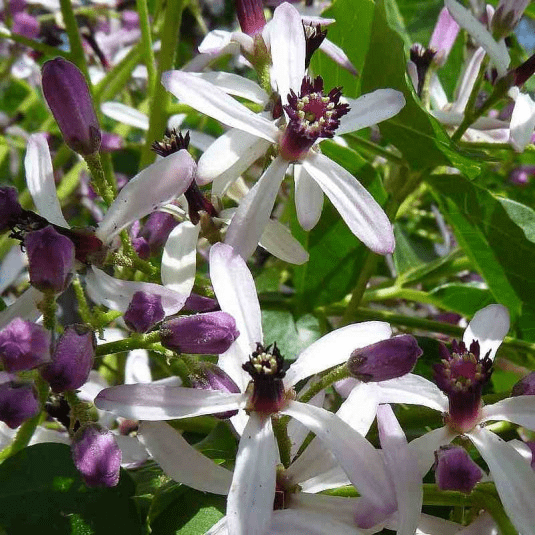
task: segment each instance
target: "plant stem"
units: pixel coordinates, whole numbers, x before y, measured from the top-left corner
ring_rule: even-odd
[[[281,461],[285,468],[288,468],[291,462],[291,441],[288,434],[287,429],[288,420],[285,418],[272,417],[272,424],[274,433],[277,443]]]
[[[15,33],[7,33],[4,29],[0,33],[0,39],[8,39],[28,47],[47,56],[55,57],[60,56],[68,60],[73,61],[72,53],[70,53],[34,40]]]
[[[82,72],[88,81],[90,80],[88,73],[87,65],[83,49],[82,43],[72,5],[70,0],[60,0],[61,13],[64,21],[69,40],[69,43],[72,60]]]
[[[319,381],[311,385],[302,395],[299,399],[300,402],[305,403],[309,401],[318,393],[322,390],[332,385],[333,383],[351,376],[345,363],[327,372]]]
[[[101,356],[128,351],[141,348],[144,349],[149,349],[153,343],[159,342],[160,338],[160,332],[158,331],[143,335],[139,335],[125,339],[98,345],[96,352],[96,356]]]
[[[147,4],[147,0],[136,0],[136,5],[139,16],[139,24],[141,32],[141,44],[143,49],[143,53],[148,74],[148,94],[153,95],[156,78],[155,59],[152,44],[151,30]]]
[[[99,153],[98,152],[84,157],[90,171],[92,178],[92,183],[95,189],[105,202],[108,207],[113,203],[114,198],[113,187],[108,183],[102,164]]]

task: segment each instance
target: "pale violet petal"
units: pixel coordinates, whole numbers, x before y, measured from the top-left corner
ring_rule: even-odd
[[[25,162],[26,180],[29,191],[39,214],[44,217],[51,223],[64,227],[69,228],[69,225],[63,216],[57,195],[51,158],[47,140],[45,134],[37,133],[30,136],[28,140]]]
[[[96,232],[97,237],[107,243],[123,229],[134,221],[143,217],[156,210],[162,205],[183,194],[191,183],[196,173],[196,163],[186,150],[180,150],[152,164],[133,178],[123,187],[105,215]]]
[[[369,248],[376,253],[384,255],[393,252],[395,245],[394,236],[391,223],[383,210],[370,193],[346,170],[338,164],[325,156],[311,151],[302,163],[306,170],[318,183],[340,214],[352,232]]]
[[[231,39],[232,33],[224,30],[214,30],[207,33],[198,47],[199,53],[204,54],[208,54],[219,53],[223,49],[229,44]]]
[[[436,73],[432,73],[430,81],[429,93],[431,101],[432,107],[435,109],[442,109],[448,105],[448,99],[444,89]]]
[[[152,376],[150,368],[148,351],[144,349],[136,349],[129,352],[126,360],[124,373],[125,379],[125,384],[146,383],[150,383],[152,380]]]
[[[320,219],[323,205],[323,191],[317,183],[310,175],[303,166],[295,164],[294,167],[295,197],[296,212],[299,223],[304,230],[311,230],[317,223]]]
[[[278,156],[270,165],[249,192],[243,199],[234,215],[226,234],[225,243],[230,245],[245,259],[249,258],[255,250],[271,214],[279,189],[289,164],[288,161]]]
[[[341,405],[336,414],[354,429],[359,432],[362,436],[366,436],[375,418],[378,405],[380,401],[380,391],[376,383],[363,383],[361,382],[354,387],[345,401]]]
[[[308,261],[309,255],[297,239],[293,237],[289,229],[277,220],[269,219],[259,241],[259,245],[265,249],[274,256],[286,262],[296,265],[300,265]]]
[[[276,142],[279,134],[278,128],[270,121],[253,112],[238,102],[214,85],[197,77],[193,74],[180,71],[169,71],[162,74],[162,85],[180,101],[209,116],[229,126],[243,130],[272,142]]]
[[[26,290],[10,305],[5,309],[0,312],[0,328],[4,327],[17,317],[31,321],[35,321],[42,315],[38,307],[39,303],[44,300],[44,294],[31,286]]]
[[[409,446],[415,451],[416,458],[418,459],[418,468],[422,478],[425,476],[435,461],[434,452],[442,446],[450,443],[450,442],[458,435],[445,426],[431,431],[412,441]]]
[[[481,422],[496,420],[497,421],[508,421],[516,424],[531,430],[535,430],[535,396],[531,395],[522,395],[504,399],[493,404],[484,406],[481,413]]]
[[[139,439],[167,475],[176,481],[203,492],[226,495],[230,488],[232,480],[232,472],[216,464],[210,459],[198,451],[185,440],[180,433],[168,424],[163,422],[146,422],[140,424],[138,435]]]
[[[298,358],[292,364],[288,370],[284,379],[285,385],[292,386],[305,378],[347,361],[352,351],[391,337],[391,327],[386,322],[371,321],[348,325],[325,335],[299,354]]]
[[[529,467],[533,459],[533,453],[531,449],[528,444],[520,440],[516,439],[512,439],[507,442],[510,446],[514,448],[521,456],[524,460]]]
[[[161,296],[161,303],[166,315],[171,315],[177,313],[184,305],[188,295],[179,293],[160,285],[153,283],[130,281],[114,278],[96,267],[92,266],[86,277],[86,284],[88,293],[92,300],[113,310],[126,311],[135,293],[141,291]]]
[[[149,126],[149,119],[147,115],[134,108],[119,102],[105,102],[101,104],[101,110],[103,114],[121,123],[144,130],[148,130]]]
[[[213,136],[194,130],[188,130],[190,137],[190,144],[201,151],[206,151],[215,140]]]
[[[473,521],[466,527],[456,532],[460,535],[500,535],[500,531],[491,515],[487,512],[483,512]],[[445,532],[445,535],[449,535],[450,532]],[[434,535],[430,531],[428,535]]]
[[[342,67],[349,71],[351,74],[356,75],[358,74],[356,69],[351,62],[343,50],[338,46],[328,39],[324,39],[320,45],[319,49],[321,50],[334,61]]]
[[[21,249],[20,245],[15,245],[9,249],[9,250],[2,260],[0,267],[0,294],[18,280],[24,269],[27,262],[27,256]]]
[[[531,141],[535,126],[535,103],[527,93],[519,93],[515,100],[515,103],[511,119],[510,128],[510,142],[517,151],[522,152]]]
[[[343,486],[352,485],[346,474],[340,466],[336,465],[335,467],[327,471],[320,472],[319,474],[299,484],[303,492],[316,493],[326,490],[336,488]]]
[[[463,336],[463,340],[468,350],[472,341],[478,340],[480,347],[480,353],[481,357],[486,356],[489,352],[491,360],[495,358],[496,352],[503,340],[509,330],[510,324],[510,320],[509,313],[506,307],[497,304],[493,304],[485,307],[476,313],[466,329]]]
[[[125,468],[136,468],[149,460],[149,454],[145,448],[140,442],[136,436],[129,436],[121,435],[116,432],[115,434],[115,440],[121,451],[122,456],[121,461],[121,466]]]
[[[340,125],[336,131],[337,136],[347,133],[352,132],[377,124],[394,116],[405,106],[405,99],[402,92],[392,89],[379,89],[371,93],[365,94],[357,99],[346,99],[350,106],[349,112],[340,119]]]
[[[248,360],[252,350],[245,349],[246,345],[245,343],[241,343],[236,340],[229,348],[227,351],[220,355],[217,364],[221,368],[229,375],[240,389],[240,391],[244,392],[251,379],[250,375],[245,371],[242,367]],[[238,433],[241,429],[237,429]]]
[[[337,517],[308,510],[294,509],[274,511],[269,532],[270,535],[323,535],[327,534],[346,535],[359,535],[364,533],[355,527],[338,521]]]
[[[306,492],[298,492],[292,495],[291,505],[288,511],[295,510],[321,515],[336,520],[353,528],[352,534],[359,533],[355,531],[354,516],[354,512],[356,499],[337,496],[319,495]],[[336,531],[324,533],[338,533]]]
[[[220,71],[218,72],[212,72],[198,73],[192,74],[211,83],[230,95],[241,97],[256,103],[265,105],[269,99],[268,94],[257,84],[251,80],[235,74]]]
[[[464,71],[459,88],[457,98],[451,109],[452,112],[464,113],[469,98],[479,73],[481,65],[485,55],[485,50],[480,46],[473,54]]]
[[[273,508],[275,493],[276,467],[278,455],[270,417],[252,412],[240,440],[232,482],[227,503],[227,522],[230,533],[234,535],[264,535],[269,524]]]
[[[146,384],[132,384],[130,385],[122,385],[102,390],[95,399],[95,404],[97,408],[111,412],[116,415],[138,420],[147,420],[152,421],[167,420],[212,414],[243,408],[247,397],[243,394],[236,394],[219,391],[203,390],[192,388]]]
[[[163,250],[161,269],[161,279],[164,286],[172,290],[188,296],[193,288],[195,278],[196,266],[197,243],[200,230],[200,224],[194,225],[190,221],[185,221],[176,226],[169,235]]]

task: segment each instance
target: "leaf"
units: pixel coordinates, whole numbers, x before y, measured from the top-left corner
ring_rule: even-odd
[[[425,253],[418,249],[416,245],[398,223],[394,223],[394,234],[396,242],[396,247],[393,254],[394,265],[399,276],[410,271],[414,271],[420,268],[426,263]]]
[[[495,301],[491,293],[483,284],[477,282],[464,284],[458,283],[450,283],[439,286],[429,293],[435,299],[439,300],[443,308],[457,313],[467,317],[471,317],[479,310],[490,304],[494,303]]]

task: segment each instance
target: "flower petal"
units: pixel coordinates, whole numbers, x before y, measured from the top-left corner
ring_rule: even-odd
[[[243,394],[233,394],[225,392],[172,386],[164,386],[152,384],[133,384],[129,385],[122,385],[102,390],[95,399],[95,405],[99,408],[127,418],[152,421],[167,420],[218,413],[243,408],[246,398]]]
[[[143,170],[126,184],[108,210],[103,220],[99,225],[96,234],[101,240],[107,243],[124,228],[134,221],[154,211],[160,206],[184,193],[194,178],[196,170],[196,163],[186,150],[180,150],[160,160]]]
[[[346,535],[358,535],[362,533],[353,526],[339,522],[335,514],[329,515],[323,511],[319,512],[308,509],[304,510],[298,509],[287,509],[273,512],[269,534],[272,535],[323,535],[327,534]],[[320,498],[330,498],[325,495]]]
[[[531,430],[535,430],[535,396],[531,395],[524,395],[504,399],[491,405],[487,405],[483,407],[481,415],[481,423],[491,420],[503,421],[502,420],[511,422]]]
[[[510,142],[517,151],[522,152],[531,141],[535,126],[535,103],[527,93],[518,93],[515,102],[510,125]]]
[[[139,439],[166,474],[174,480],[200,491],[226,495],[229,491],[232,480],[232,472],[218,465],[198,451],[185,440],[179,432],[169,425],[163,422],[141,422],[138,434]]]
[[[421,477],[425,476],[435,461],[434,452],[440,448],[440,446],[450,443],[457,435],[445,426],[431,431],[414,440],[410,444],[410,448],[414,449],[416,457],[418,460],[418,466]]]
[[[40,215],[44,217],[51,223],[64,227],[69,228],[69,225],[63,216],[57,195],[51,158],[47,140],[45,134],[39,133],[30,135],[28,140],[27,151],[25,159],[26,182],[35,205]]]
[[[31,321],[36,321],[41,316],[41,312],[38,308],[38,304],[44,299],[44,294],[31,286],[26,290],[9,306],[0,312],[0,328],[4,327],[17,317]]]
[[[136,349],[131,351],[130,351],[126,360],[124,373],[125,377],[125,384],[148,383],[152,382],[152,376],[149,363],[150,363],[148,351],[144,349]]]
[[[335,162],[323,155],[310,152],[302,163],[305,169],[318,183],[340,214],[350,229],[365,245],[378,254],[387,254],[393,252],[395,245],[394,236],[391,223],[383,210],[373,197],[350,173]]]
[[[307,231],[312,229],[320,219],[323,205],[323,191],[302,165],[294,165],[295,201],[297,216],[299,223],[303,229]]]
[[[324,39],[320,45],[319,49],[323,51],[325,54],[342,67],[354,75],[357,75],[358,73],[356,69],[351,62],[348,57],[342,49],[328,39]]]
[[[457,98],[451,109],[452,112],[464,113],[469,98],[479,73],[481,65],[485,55],[485,50],[480,46],[473,54],[464,71],[459,88]]]
[[[118,102],[105,102],[101,104],[101,110],[103,114],[124,124],[144,130],[148,130],[149,126],[149,119],[147,115],[134,108]]]
[[[366,436],[375,418],[380,398],[381,393],[376,383],[365,383],[359,382],[352,390],[347,398],[341,405],[336,414],[354,429],[359,432],[362,436]]]
[[[216,86],[227,94],[244,98],[259,104],[266,104],[269,100],[269,95],[257,84],[251,80],[235,74],[219,71],[220,72],[212,71],[213,72],[195,73],[190,73]]]
[[[232,483],[227,502],[227,521],[229,532],[235,535],[263,535],[269,525],[272,512],[275,493],[276,467],[278,455],[270,418],[252,412],[240,440]]]
[[[312,375],[347,361],[352,351],[390,337],[392,332],[390,327],[386,322],[371,321],[348,325],[325,335],[300,353],[298,357],[288,370],[284,381],[286,385],[293,386],[301,380]]]
[[[272,142],[276,142],[279,132],[277,127],[270,121],[253,112],[235,100],[213,84],[198,78],[190,73],[179,71],[169,71],[162,74],[162,85],[182,102],[228,126],[240,129]]]
[[[501,344],[510,327],[510,322],[509,313],[506,307],[497,304],[493,304],[485,307],[476,313],[466,329],[463,336],[463,341],[468,349],[473,340],[479,341],[480,349],[480,355],[483,356],[490,352],[490,358],[494,359],[497,350]]]
[[[309,255],[297,239],[293,237],[289,229],[277,220],[269,219],[260,238],[259,245],[265,249],[274,256],[286,262],[296,265],[300,265],[308,261]]]

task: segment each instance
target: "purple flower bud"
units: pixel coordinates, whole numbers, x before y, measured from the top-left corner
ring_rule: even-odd
[[[157,254],[166,242],[170,233],[179,224],[171,214],[157,211],[150,214],[142,230],[139,232],[138,237],[145,238],[149,245],[151,254]]]
[[[464,448],[457,446],[448,445],[440,448],[435,454],[436,461],[434,466],[436,482],[440,490],[452,490],[470,494],[474,487],[481,479],[483,474],[481,469],[470,457]]]
[[[447,8],[443,7],[440,13],[428,47],[436,52],[434,59],[436,63],[440,66],[444,65],[453,46],[460,29],[457,23],[450,14]]]
[[[535,469],[535,442],[533,441],[528,441],[530,442],[526,442],[526,444],[529,448],[531,450],[532,456],[531,463],[531,467],[534,471]]]
[[[13,22],[12,31],[25,37],[31,39],[35,39],[39,35],[40,27],[39,21],[31,15],[25,12],[17,12],[13,17]]]
[[[187,310],[198,312],[206,312],[213,311],[219,308],[217,300],[207,297],[203,296],[193,293],[192,292],[186,300],[184,307]]]
[[[498,38],[504,37],[511,33],[521,18],[530,0],[500,0],[500,1],[492,18],[492,23],[491,23],[493,34]]]
[[[150,247],[148,243],[145,238],[141,237],[137,237],[132,239],[132,245],[136,253],[141,259],[146,260],[150,259]]]
[[[16,189],[12,187],[0,187],[0,232],[4,231],[11,227],[17,219],[22,214],[22,208],[18,200],[18,193]]]
[[[41,326],[29,321],[23,320],[20,318],[14,318],[0,333],[0,355],[5,369],[9,372],[13,372],[31,369],[44,363],[50,361],[50,346],[51,340],[50,333]]]
[[[67,326],[57,344],[50,363],[41,370],[41,374],[51,387],[54,392],[62,392],[79,388],[86,382],[93,364],[96,342],[93,331],[85,325],[76,324]]]
[[[400,335],[389,339],[380,341],[376,343],[352,352],[347,364],[350,373],[363,382],[377,382],[399,377],[408,373],[412,370],[418,358],[422,355],[422,351],[414,337],[410,335]]]
[[[511,396],[531,395],[535,395],[535,372],[532,372],[519,381],[513,386]]]
[[[102,486],[107,487],[112,487],[117,485],[119,481],[120,469],[122,454],[120,449],[117,444],[113,433],[97,424],[92,424],[78,430],[73,439],[73,442],[71,447],[74,464],[81,474],[87,486],[92,487]]]
[[[181,352],[195,354],[220,354],[225,352],[239,335],[234,318],[226,312],[218,311],[191,316],[183,316],[164,322],[161,327],[161,343],[166,347]]]
[[[532,178],[535,174],[535,166],[520,166],[513,169],[509,175],[509,180],[512,184],[523,187],[527,186],[530,182]]]
[[[25,236],[24,243],[27,251],[29,266],[30,284],[41,291],[51,291],[57,293],[63,292],[70,282],[75,258],[75,247],[72,241],[55,230],[53,226],[49,225],[43,229],[31,232]]]
[[[253,36],[262,31],[262,30],[266,23],[266,21],[263,10],[262,0],[236,0],[235,3],[238,20],[242,31],[247,34]]]
[[[139,16],[137,12],[132,10],[124,10],[121,15],[122,22],[125,29],[130,30],[139,29]]]
[[[20,383],[10,380],[0,383],[0,421],[2,421],[12,429],[14,429],[20,425],[26,420],[34,416],[39,413],[39,405],[36,392],[32,384],[26,383]]]
[[[81,71],[72,63],[59,57],[45,63],[42,70],[42,85],[45,98],[63,135],[66,144],[73,150],[83,155],[93,154],[99,150],[101,139],[101,133],[86,80]]]
[[[124,140],[120,135],[112,133],[106,132],[101,132],[101,150],[104,152],[112,152],[120,150],[124,148]]]
[[[156,324],[163,320],[165,313],[162,304],[161,296],[142,291],[138,291],[134,295],[124,315],[124,320],[129,328],[136,332],[142,333],[146,332]]]

